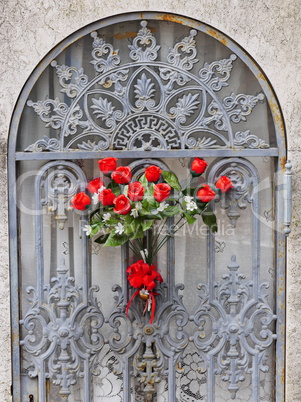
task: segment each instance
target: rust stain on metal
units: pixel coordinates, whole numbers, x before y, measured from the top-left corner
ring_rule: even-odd
[[[285,171],[286,157],[287,156],[283,156],[282,158],[281,156],[280,163],[280,165],[283,173]]]
[[[262,80],[266,81],[266,78],[263,73],[260,72],[257,76],[258,80]]]
[[[214,30],[212,29],[208,29],[207,32],[209,35],[215,38],[220,41],[220,42],[226,46],[227,46],[227,42],[226,38],[222,35],[218,33]]]
[[[14,344],[16,341],[18,346],[19,344],[20,346],[19,336],[20,335],[16,334],[12,331],[11,338],[12,343]]]
[[[50,396],[50,380],[48,379],[46,379],[46,392],[47,400]]]
[[[126,32],[122,33],[117,33],[113,36],[117,39],[124,39],[133,38],[137,36],[137,32]]]
[[[284,127],[284,123],[282,117],[280,109],[277,103],[270,101],[269,104],[274,120],[276,126],[277,125],[280,129],[280,134],[284,139],[286,141],[285,131]]]
[[[166,21],[174,22],[178,23],[183,24],[183,20],[176,16],[171,14],[165,14],[163,15],[159,15],[158,18],[159,19]]]

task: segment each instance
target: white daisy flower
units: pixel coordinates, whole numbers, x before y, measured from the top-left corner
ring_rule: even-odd
[[[193,211],[197,209],[197,204],[193,201],[186,204],[186,209],[189,211]]]
[[[121,235],[124,231],[124,226],[119,222],[116,227],[115,230],[115,234],[117,234]]]
[[[97,204],[99,201],[98,197],[98,193],[94,193],[92,196],[92,200],[93,204]]]
[[[92,227],[90,225],[86,225],[83,227],[83,231],[86,232],[87,237],[88,236],[90,235],[92,231]]]
[[[134,208],[138,211],[142,209],[142,204],[139,200],[137,203],[136,201],[135,207],[137,208]]]
[[[137,218],[139,215],[137,209],[133,208],[135,209],[132,209],[130,215],[134,217],[135,218]]]
[[[190,203],[195,199],[191,196],[184,196],[184,200],[186,203]]]
[[[103,218],[101,219],[105,222],[107,221],[111,218],[111,214],[109,213],[105,213],[104,215],[103,213]]]
[[[159,212],[163,211],[170,205],[168,204],[167,204],[164,200],[157,209],[156,211]]]
[[[187,211],[193,211],[197,209],[197,204],[195,202],[193,197],[191,196],[186,196],[185,195],[184,200],[186,203],[186,207]]]

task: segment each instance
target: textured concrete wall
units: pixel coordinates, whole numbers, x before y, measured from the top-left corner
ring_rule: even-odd
[[[299,157],[301,150],[301,140],[299,136],[301,113],[300,76],[299,67],[301,63],[301,17],[299,0],[164,0],[139,0],[126,0],[120,1],[94,0],[7,0],[0,2],[0,43],[1,55],[0,68],[1,74],[0,109],[0,244],[0,354],[1,358],[0,373],[0,393],[2,401],[9,401],[10,375],[10,351],[9,290],[6,182],[6,147],[9,125],[14,106],[23,85],[35,66],[52,47],[74,31],[89,23],[107,16],[123,12],[147,10],[173,12],[198,19],[222,31],[236,41],[250,53],[264,70],[271,82],[280,101],[287,127],[290,156],[295,167],[294,182],[294,219],[293,228],[288,247],[288,316],[287,327],[288,331],[287,350],[287,402],[301,401],[301,328],[299,324],[301,307],[301,278],[299,271],[301,257],[300,242],[300,189],[301,163]]]

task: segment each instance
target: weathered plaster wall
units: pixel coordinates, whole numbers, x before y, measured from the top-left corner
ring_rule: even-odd
[[[301,76],[299,72],[301,61],[301,17],[299,0],[164,0],[139,0],[114,1],[102,0],[7,0],[0,2],[0,41],[1,57],[0,66],[1,80],[0,103],[1,107],[0,120],[0,292],[0,354],[1,358],[0,371],[0,393],[2,401],[10,401],[10,353],[9,288],[6,183],[6,145],[10,120],[18,96],[26,80],[36,65],[51,48],[74,31],[91,22],[113,14],[133,11],[150,10],[172,12],[196,18],[222,31],[236,41],[251,54],[267,74],[279,98],[287,127],[290,156],[295,166],[294,185],[294,217],[293,230],[289,241],[288,266],[288,289],[287,398],[288,402],[301,401],[301,328],[299,321],[301,314],[301,278],[299,271],[301,257],[300,242],[300,189],[301,163],[299,159],[301,152],[301,141],[298,130],[301,125],[301,99],[300,92]]]

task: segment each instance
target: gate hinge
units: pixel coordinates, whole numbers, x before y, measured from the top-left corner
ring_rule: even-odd
[[[284,233],[287,237],[291,231],[290,227],[292,219],[292,165],[290,161],[287,161],[285,165],[284,184]]]
[[[11,396],[13,396],[13,384],[11,384],[10,389]]]

